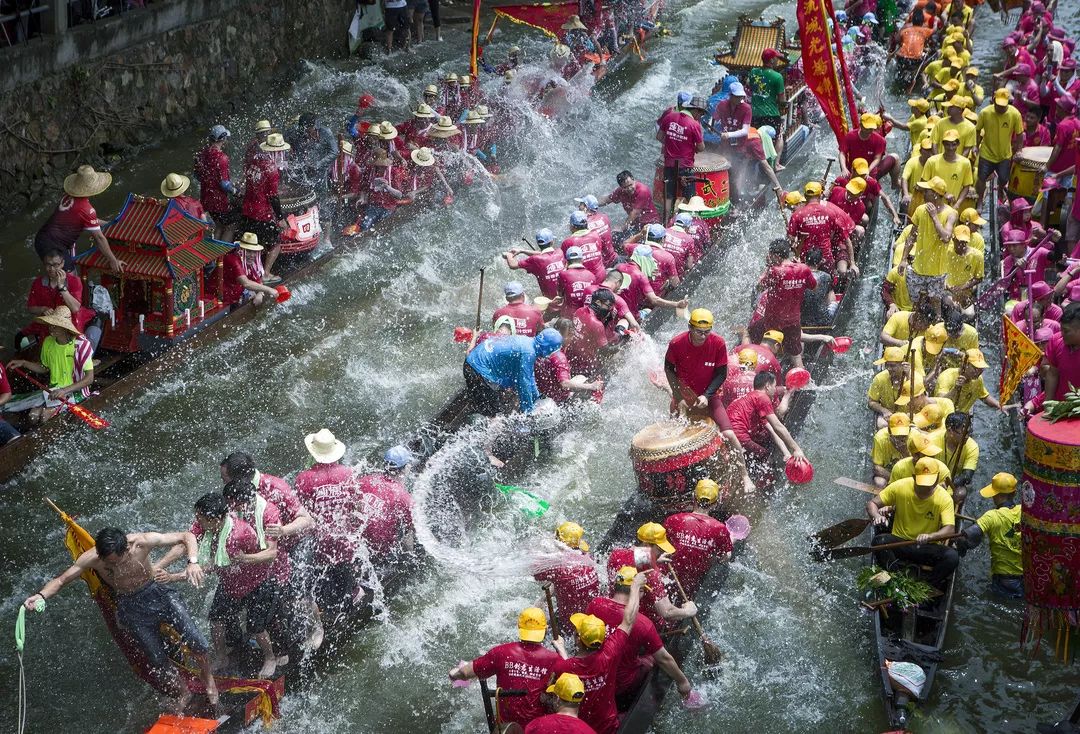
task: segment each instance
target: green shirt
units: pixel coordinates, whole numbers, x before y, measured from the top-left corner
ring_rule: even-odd
[[[991,574],[996,575],[1023,576],[1020,527],[1022,506],[1017,505],[1013,507],[996,508],[985,513],[978,519],[977,524],[987,538],[991,557]]]
[[[49,388],[63,388],[74,384],[75,339],[65,344],[60,344],[51,335],[43,341],[40,353],[41,364],[49,370]],[[83,369],[91,369],[93,364],[86,364]]]
[[[781,116],[777,100],[785,91],[784,77],[778,72],[772,69],[760,68],[754,68],[749,72],[748,83],[751,96],[751,105],[753,117],[777,117]]]

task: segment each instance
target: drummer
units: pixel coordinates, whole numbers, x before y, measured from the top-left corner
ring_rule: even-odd
[[[999,184],[1003,185],[1009,181],[1012,161],[1014,156],[1023,146],[1024,126],[1022,117],[1018,109],[1010,104],[1011,96],[1007,88],[1000,88],[994,92],[993,103],[979,112],[976,128],[980,139],[976,189],[977,207],[981,208],[987,182],[992,174],[996,174]]]

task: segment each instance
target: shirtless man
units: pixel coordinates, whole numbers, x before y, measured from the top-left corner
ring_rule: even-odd
[[[146,533],[127,533],[117,528],[105,527],[95,535],[95,547],[83,553],[65,572],[51,580],[23,602],[29,611],[39,603],[55,595],[65,586],[89,570],[94,571],[116,594],[116,617],[119,624],[133,636],[145,655],[152,674],[160,680],[164,691],[175,691],[175,709],[181,713],[193,696],[168,657],[160,629],[162,622],[172,626],[192,652],[199,665],[201,678],[211,705],[218,704],[218,694],[208,658],[208,643],[175,593],[155,581],[149,554],[154,549],[184,545],[188,560],[184,575],[193,586],[200,587],[204,579],[203,570],[198,562],[198,550],[195,536],[189,532]]]

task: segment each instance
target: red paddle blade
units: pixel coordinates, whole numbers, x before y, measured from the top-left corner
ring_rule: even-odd
[[[69,410],[70,412],[95,430],[100,430],[110,426],[109,422],[85,408],[77,404],[69,404]]]

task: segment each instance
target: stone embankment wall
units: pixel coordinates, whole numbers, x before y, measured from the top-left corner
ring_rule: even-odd
[[[233,100],[290,69],[300,59],[347,54],[347,27],[355,6],[350,0],[167,0],[121,16],[0,50],[0,214],[17,211],[49,194],[82,161],[101,166],[118,159],[128,148],[183,130],[210,113],[231,111]]]

